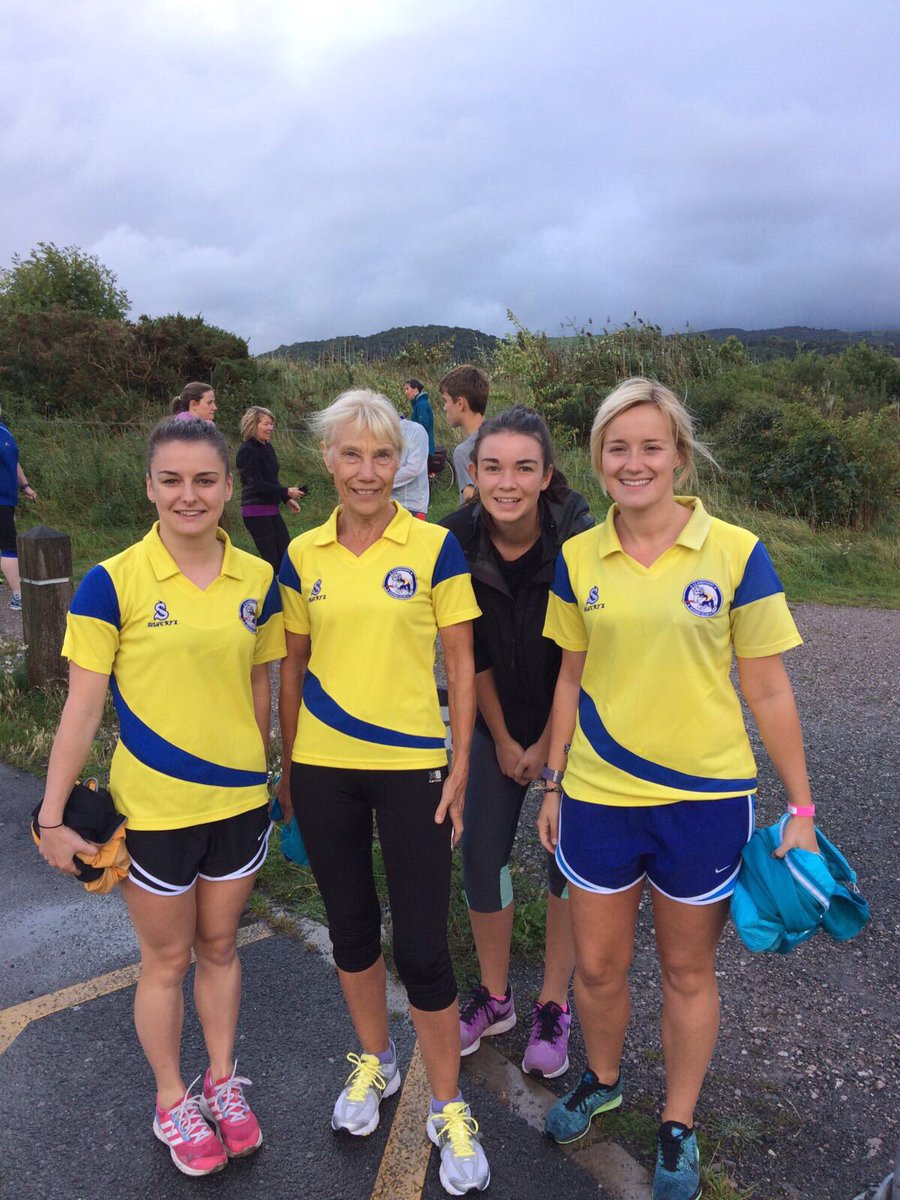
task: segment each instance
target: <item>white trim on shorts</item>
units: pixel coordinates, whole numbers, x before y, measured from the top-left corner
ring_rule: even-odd
[[[159,879],[143,868],[132,856],[131,861],[131,867],[137,867],[141,872],[155,887],[135,877],[130,867],[128,877],[129,881],[151,894],[163,896],[180,896],[189,891],[195,885],[198,875],[186,886],[173,885]]]
[[[634,881],[620,888],[613,889],[600,886],[584,879],[567,863],[563,854],[561,845],[562,839],[561,833],[562,827],[562,806],[560,806],[559,812],[557,834],[557,848],[554,856],[561,872],[573,884],[581,889],[595,894],[610,895],[619,894],[629,890],[646,878],[646,873],[642,872]]]
[[[262,844],[253,857],[245,866],[227,875],[216,877],[205,875],[201,871],[198,876],[206,881],[217,882],[222,882],[240,879],[252,874],[261,868],[267,856],[269,839],[275,824],[270,820],[266,830],[259,835],[258,839]]]

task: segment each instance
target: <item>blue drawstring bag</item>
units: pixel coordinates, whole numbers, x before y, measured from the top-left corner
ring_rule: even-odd
[[[283,825],[280,834],[280,846],[282,853],[286,859],[300,866],[309,866],[309,859],[296,820],[296,816],[292,815],[291,819]]]

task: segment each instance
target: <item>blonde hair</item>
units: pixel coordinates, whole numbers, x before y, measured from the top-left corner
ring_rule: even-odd
[[[403,449],[403,438],[400,418],[395,408],[385,396],[368,389],[353,389],[342,393],[333,403],[313,417],[311,424],[320,437],[326,454],[333,446],[340,428],[347,425],[356,427],[369,433],[377,439],[390,443],[400,456]]]
[[[256,405],[251,405],[242,416],[239,425],[241,440],[247,441],[255,437],[259,423],[263,417],[269,417],[274,423],[276,419],[273,412],[267,408]]]
[[[678,397],[669,389],[655,380],[642,377],[633,377],[619,384],[601,403],[593,421],[590,437],[591,462],[596,477],[603,488],[601,462],[605,434],[612,421],[631,408],[641,405],[653,405],[662,413],[670,427],[677,451],[682,460],[680,467],[676,469],[675,478],[677,484],[692,490],[697,486],[696,457],[702,457],[718,469],[717,464],[708,447],[696,438],[691,415]]]

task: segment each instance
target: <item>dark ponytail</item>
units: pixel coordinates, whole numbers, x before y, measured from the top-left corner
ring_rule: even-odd
[[[187,384],[179,395],[173,398],[169,411],[174,414],[188,411],[192,402],[198,401],[207,393],[214,390],[212,384],[195,381]]]

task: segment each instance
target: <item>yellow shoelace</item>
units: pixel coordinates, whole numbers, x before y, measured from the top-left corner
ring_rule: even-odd
[[[459,1158],[472,1157],[475,1153],[471,1140],[478,1130],[478,1123],[470,1114],[465,1102],[453,1102],[444,1106],[439,1116],[443,1118],[444,1123],[438,1128],[438,1134],[441,1140],[449,1140],[455,1157]]]
[[[381,1064],[376,1056],[368,1054],[357,1055],[351,1052],[345,1057],[354,1065],[354,1069],[347,1078],[345,1086],[349,1086],[348,1099],[357,1102],[363,1101],[369,1088],[374,1088],[381,1092],[386,1088],[387,1082],[381,1071]]]

